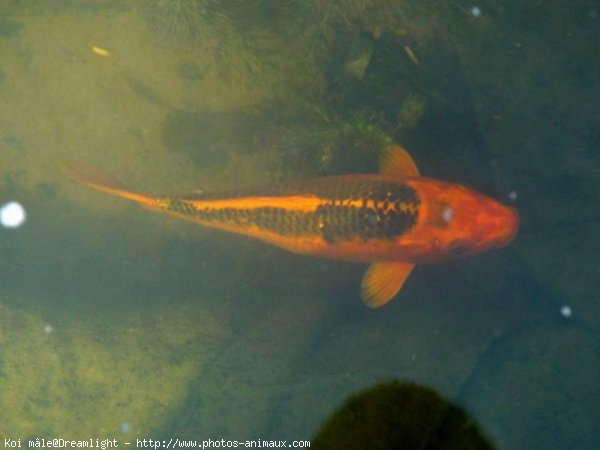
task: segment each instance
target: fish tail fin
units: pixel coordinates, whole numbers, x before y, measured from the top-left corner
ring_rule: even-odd
[[[136,202],[148,208],[153,209],[158,207],[158,201],[151,197],[136,192],[131,190],[123,183],[110,173],[102,169],[83,162],[66,161],[61,164],[61,168],[64,175],[78,182],[98,190],[123,198]]]

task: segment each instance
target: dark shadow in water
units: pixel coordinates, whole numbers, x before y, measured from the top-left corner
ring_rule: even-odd
[[[408,382],[392,381],[378,384],[360,393],[353,395],[329,417],[311,441],[311,448],[336,450],[373,449],[383,450],[408,449],[414,450],[459,449],[464,450],[487,449],[492,450],[494,447],[481,431],[476,421],[460,407],[447,401],[433,389]]]

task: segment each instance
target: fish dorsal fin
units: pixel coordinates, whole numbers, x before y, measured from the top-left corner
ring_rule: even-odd
[[[380,172],[385,175],[393,176],[402,178],[417,177],[420,175],[417,167],[414,161],[407,151],[403,147],[396,145],[388,145],[382,152],[380,158]]]
[[[402,262],[379,262],[371,264],[363,278],[361,286],[361,293],[363,302],[368,306],[372,308],[377,308],[382,306],[389,302],[399,291],[414,267],[414,264]]]

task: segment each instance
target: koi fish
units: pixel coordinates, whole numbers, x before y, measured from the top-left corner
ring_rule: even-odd
[[[507,246],[516,235],[520,218],[515,210],[464,186],[421,176],[411,156],[401,147],[393,145],[382,151],[379,174],[363,174],[332,176],[227,192],[194,194],[190,196],[149,196],[131,190],[105,171],[80,164],[69,163],[64,166],[65,173],[75,180],[91,187],[135,202],[149,209],[206,226],[252,237],[292,252],[337,260],[371,263],[361,283],[361,295],[364,303],[373,308],[386,304],[399,292],[415,265],[440,262],[479,253],[488,249]]]

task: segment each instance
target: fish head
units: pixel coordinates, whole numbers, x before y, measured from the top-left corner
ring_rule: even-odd
[[[480,253],[489,249],[506,247],[515,237],[519,227],[519,215],[515,209],[504,205],[493,199],[464,186],[435,180],[422,181],[418,189],[421,201],[419,224],[415,234],[415,242],[419,242],[421,253],[418,258],[425,262],[434,262],[455,259]]]

